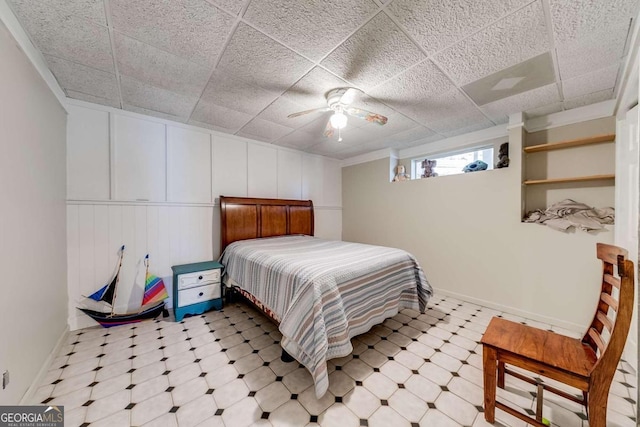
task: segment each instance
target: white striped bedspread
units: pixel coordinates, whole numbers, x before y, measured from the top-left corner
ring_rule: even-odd
[[[330,240],[298,235],[237,241],[228,246],[221,257],[228,280],[244,289],[256,297],[280,319],[279,329],[283,336],[281,346],[309,370],[315,382],[315,391],[318,398],[324,395],[328,387],[327,360],[348,355],[353,351],[350,338],[366,332],[373,326],[396,314],[403,308],[409,308],[423,312],[433,291],[414,256],[405,251],[393,248]]]

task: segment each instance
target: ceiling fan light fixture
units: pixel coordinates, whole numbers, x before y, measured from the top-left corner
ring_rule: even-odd
[[[333,114],[330,119],[331,126],[336,129],[341,129],[347,126],[347,116],[343,113],[338,111]]]

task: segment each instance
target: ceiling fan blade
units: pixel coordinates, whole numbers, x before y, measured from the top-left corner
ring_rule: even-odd
[[[331,124],[331,122],[329,119],[325,128],[324,135],[325,137],[329,138],[333,137],[334,133],[334,130]]]
[[[340,104],[346,105],[350,105],[354,101],[355,97],[357,94],[358,90],[354,88],[348,88],[342,96],[339,101]]]
[[[351,107],[345,109],[345,112],[352,116],[360,118],[365,120],[369,122],[373,122],[382,125],[386,124],[388,120],[387,117],[361,109]]]
[[[323,112],[330,111],[330,108],[326,107],[322,107],[324,108],[318,108],[299,112],[291,114],[286,117],[291,118],[293,118],[301,116],[307,114],[317,112]]]

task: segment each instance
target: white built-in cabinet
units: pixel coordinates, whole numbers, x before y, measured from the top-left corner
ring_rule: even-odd
[[[212,179],[211,134],[176,127],[168,126],[167,131],[168,173],[168,200],[172,202],[202,202],[211,200]]]
[[[110,176],[109,113],[70,105],[68,109],[67,144],[67,188],[68,198],[74,200],[79,199],[110,200]]]
[[[157,202],[166,200],[166,126],[161,123],[120,115],[111,115],[112,122],[114,162],[112,166],[115,178],[115,199],[131,201],[150,201]]]
[[[338,161],[285,148],[194,127],[170,124],[158,119],[134,114],[71,104],[69,108],[68,131],[68,199],[75,201],[110,201],[140,203],[214,204],[220,195],[230,196],[299,199],[312,199],[315,206],[337,208],[341,207],[341,165]]]

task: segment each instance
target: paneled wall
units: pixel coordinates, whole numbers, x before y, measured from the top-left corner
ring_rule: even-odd
[[[69,108],[68,145],[68,200],[67,205],[69,320],[71,330],[95,324],[75,308],[82,299],[110,279],[116,267],[119,246],[126,246],[116,304],[117,312],[137,308],[142,298],[144,275],[143,257],[150,253],[152,273],[168,279],[164,281],[169,287],[172,265],[215,259],[219,256],[220,236],[219,195],[301,199],[313,199],[316,216],[316,236],[341,240],[342,221],[341,168],[338,161],[221,133],[85,103],[74,102]]]

